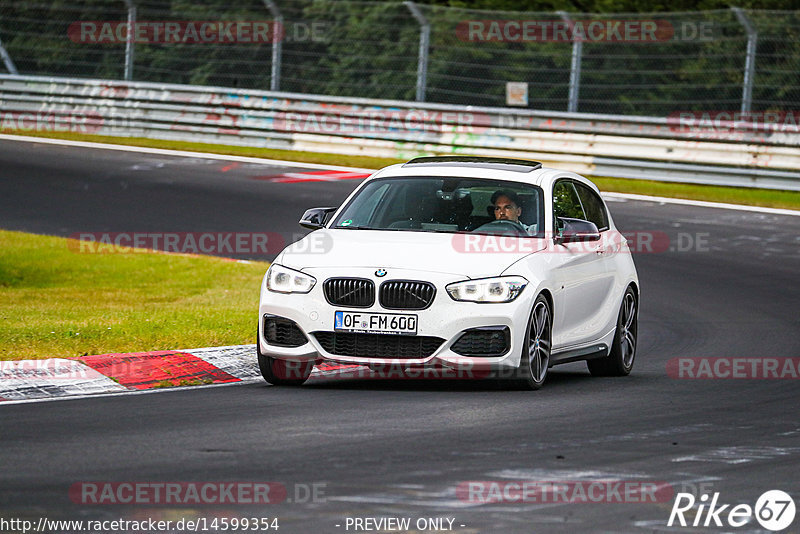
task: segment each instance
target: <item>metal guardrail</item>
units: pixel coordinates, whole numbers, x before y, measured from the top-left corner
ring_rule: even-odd
[[[115,81],[0,75],[0,129],[16,131],[56,129],[115,136],[140,137],[406,159],[423,154],[475,154],[526,157],[543,161],[548,165],[593,175],[736,186],[800,190],[800,130],[777,125],[680,123],[679,118],[638,117],[457,106],[412,102],[330,97],[225,88]]]
[[[463,105],[506,106],[511,92],[514,105],[530,109],[657,116],[666,116],[679,110],[790,111],[800,107],[800,57],[795,36],[800,32],[800,10],[730,8],[677,12],[595,13],[475,9],[443,5],[451,2],[332,0],[234,0],[226,2],[177,2],[170,0],[74,0],[67,2],[33,2],[29,0],[2,0],[0,10],[0,71],[15,74],[190,84],[383,99],[412,100]],[[501,2],[508,7],[524,7],[525,2]],[[773,6],[791,7],[789,2],[771,2]]]

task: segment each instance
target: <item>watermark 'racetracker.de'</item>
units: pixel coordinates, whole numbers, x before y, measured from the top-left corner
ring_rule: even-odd
[[[532,253],[537,252],[573,254],[577,252],[608,252],[641,254],[675,252],[709,252],[710,248],[708,232],[680,232],[672,236],[661,230],[648,230],[619,232],[612,229],[600,233],[600,239],[573,241],[566,245],[559,241],[561,235],[555,234],[543,235],[539,238],[510,235],[495,235],[462,233],[454,234],[451,240],[451,246],[456,252],[481,254],[490,253]],[[624,241],[628,246],[621,246]]]
[[[485,133],[491,125],[491,118],[488,114],[473,112],[456,112],[415,109],[401,110],[368,110],[358,109],[346,110],[342,109],[340,113],[330,114],[286,112],[277,113],[272,126],[277,130],[292,132],[340,135],[368,135],[372,134],[401,133],[411,131],[422,131],[434,133],[475,134]]]
[[[232,481],[151,482],[131,481],[127,482],[93,481],[81,481],[71,485],[68,491],[69,497],[73,503],[85,505],[167,505],[171,506],[190,505],[252,505],[277,504],[286,502],[299,503],[317,503],[325,501],[325,482],[297,483],[290,486],[279,482]]]
[[[77,113],[37,112],[15,111],[0,111],[0,131],[19,131],[92,133],[99,131],[104,126],[104,118],[98,114],[89,112]]]
[[[667,374],[670,378],[677,379],[761,379],[773,380],[800,379],[800,357],[679,357],[668,360],[666,367]]]
[[[117,44],[130,42],[140,44],[179,44],[183,45],[232,44],[255,44],[285,42],[328,42],[328,24],[319,21],[307,22],[294,21],[288,25],[272,20],[244,21],[214,20],[204,21],[139,21],[131,23],[124,21],[76,21],[69,25],[67,35],[72,42],[84,44]]]
[[[496,481],[468,481],[459,483],[455,489],[458,500],[472,504],[521,503],[638,503],[656,503],[669,502],[674,494],[673,486],[667,482],[632,480],[578,480],[556,481],[526,480],[500,480]]]
[[[717,133],[721,134],[741,132],[769,132],[795,134],[800,133],[800,111],[794,110],[751,112],[741,112],[737,110],[716,110],[694,111],[674,111],[667,116],[667,123],[671,131],[679,133]]]
[[[287,244],[302,238],[302,234],[285,235],[277,232],[131,232],[74,232],[67,241],[67,246],[72,252],[84,254],[116,254],[145,253],[154,251],[183,254],[201,254],[234,257],[246,256],[252,258],[274,256],[281,252]],[[332,247],[332,239],[327,234],[309,234],[301,241],[293,245],[293,250],[321,254],[329,252]]]

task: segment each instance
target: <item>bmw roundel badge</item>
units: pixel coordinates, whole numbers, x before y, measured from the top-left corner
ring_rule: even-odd
[[[378,277],[382,277],[386,275],[387,273],[387,271],[385,269],[381,268],[375,271],[375,275]]]

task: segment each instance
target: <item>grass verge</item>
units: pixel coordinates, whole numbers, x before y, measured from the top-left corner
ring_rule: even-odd
[[[100,254],[79,253],[69,247],[69,239],[6,231],[0,232],[0,360],[38,359],[122,352],[184,349],[200,347],[254,343],[259,285],[268,264],[260,262],[242,263],[219,258],[169,254],[146,251]]]
[[[326,154],[251,147],[244,147],[140,138],[114,137],[64,132],[25,132],[25,135],[73,140],[167,149],[182,150],[256,157],[319,164],[376,169],[406,160],[336,154]],[[601,190],[608,191],[656,196],[777,208],[800,210],[800,192],[673,183],[646,180],[592,177]],[[9,130],[2,133],[17,133]]]

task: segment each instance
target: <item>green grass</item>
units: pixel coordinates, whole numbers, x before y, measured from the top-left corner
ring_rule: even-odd
[[[399,159],[317,153],[259,148],[137,138],[114,137],[64,132],[24,132],[24,135],[136,146],[248,156],[308,163],[377,169],[395,163],[406,161]],[[661,182],[646,180],[590,177],[597,183],[601,190],[627,193],[768,207],[800,210],[800,192],[727,187]],[[7,131],[3,133],[19,133]]]
[[[259,284],[268,264],[259,262],[243,263],[218,258],[148,252],[94,254],[77,252],[74,241],[62,238],[34,235],[0,230],[0,360],[8,360],[68,357],[116,352],[184,349],[201,347],[253,343],[255,337]]]

